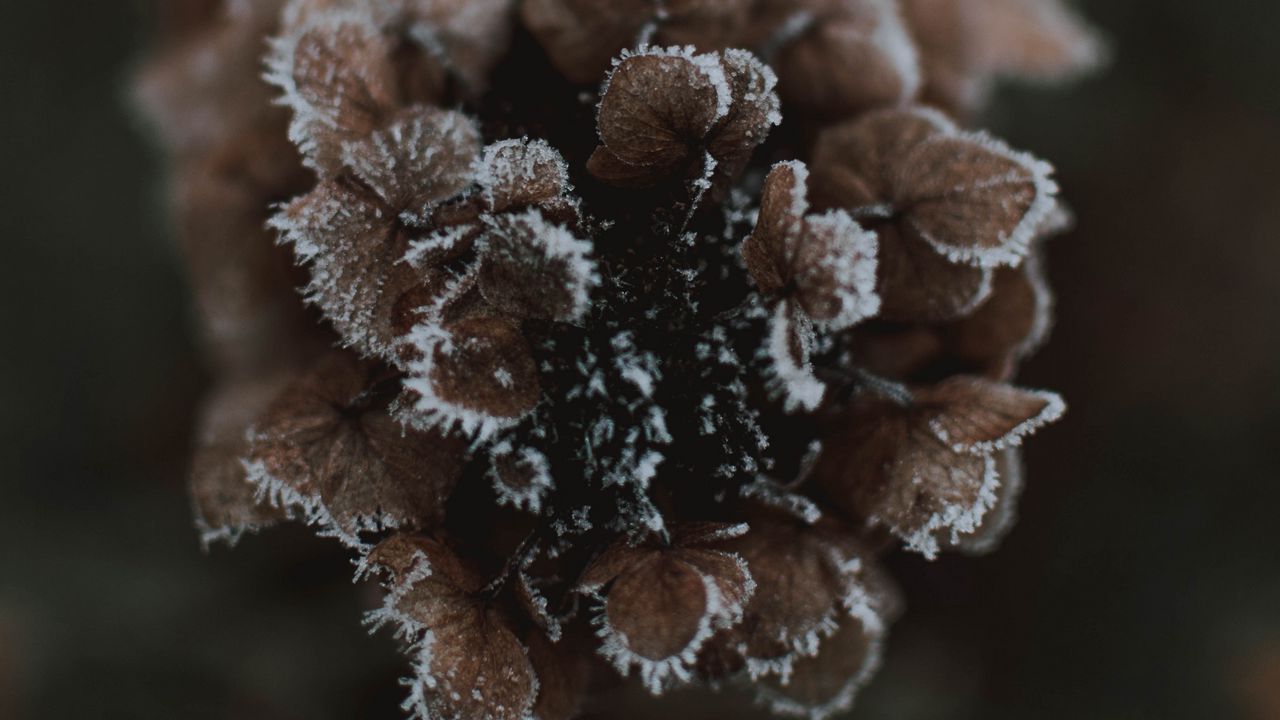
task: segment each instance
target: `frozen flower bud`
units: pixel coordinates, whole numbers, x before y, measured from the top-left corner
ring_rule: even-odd
[[[723,54],[695,54],[691,48],[648,49],[622,56],[605,85],[597,123],[602,144],[591,157],[587,168],[601,181],[620,186],[647,186],[672,178],[687,179],[699,175],[714,190],[721,190],[741,170],[756,147],[764,141],[770,128],[780,121],[773,73],[746,51],[729,51]]]
[[[751,28],[744,38],[748,46],[764,49],[779,78],[779,91],[785,103],[811,117],[840,118],[871,109],[901,105],[914,99],[921,81],[916,51],[893,0],[765,0],[758,2]]]
[[[707,547],[745,532],[746,527],[706,523],[688,523],[670,528],[670,544],[652,540],[635,546],[624,540],[604,551],[583,573],[579,586],[582,591],[603,597],[601,614],[595,619],[601,641],[600,653],[624,674],[637,667],[646,687],[655,694],[669,686],[690,681],[699,651],[716,630],[730,627],[741,619],[743,606],[755,589],[751,574],[738,555]]]
[[[411,692],[405,706],[419,718],[439,718],[451,720],[527,720],[540,692],[538,677],[527,650],[513,628],[513,619],[485,594],[485,581],[447,546],[430,538],[396,535],[380,544],[367,556],[367,565],[390,574],[384,606],[369,615],[375,626],[393,624],[401,636],[412,642],[413,676],[406,680]]]
[[[877,112],[824,131],[817,142],[812,183],[819,206],[844,208],[873,227],[880,239],[880,278],[878,287],[883,303],[882,316],[894,320],[944,320],[968,314],[989,294],[992,267],[1020,264],[1037,232],[1055,207],[1056,187],[1048,164],[1013,150],[989,136],[961,131],[937,113],[918,109]]]
[[[462,442],[458,439],[404,428],[387,410],[397,388],[378,366],[362,362],[348,352],[333,352],[282,391],[255,421],[246,455],[250,481],[275,504],[300,512],[309,520],[348,543],[359,546],[359,533],[387,528],[413,528],[433,525],[443,518],[444,505],[462,471]]]
[[[887,528],[909,548],[933,559],[944,541],[958,542],[959,536],[976,531],[995,502],[999,485],[996,454],[1062,415],[1065,405],[1057,394],[1016,388],[976,377],[955,376],[936,385],[915,390],[913,402],[906,406],[870,394],[857,399],[843,420],[843,427],[829,439],[817,473],[835,502],[872,525]]]

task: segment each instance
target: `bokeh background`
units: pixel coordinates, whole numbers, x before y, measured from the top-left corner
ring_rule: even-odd
[[[1059,90],[1006,89],[984,123],[1016,145],[1053,160],[1080,220],[1077,232],[1053,242],[1049,256],[1061,314],[1052,343],[1028,368],[1024,381],[1061,390],[1073,405],[1067,419],[1032,442],[1022,521],[1001,552],[987,559],[895,560],[911,606],[895,630],[885,668],[852,717],[902,720],[1280,718],[1280,39],[1280,4],[1269,0],[1094,0],[1081,4],[1114,43],[1115,63],[1108,73]],[[395,718],[400,660],[388,636],[367,637],[357,619],[371,599],[348,584],[349,566],[326,544],[289,529],[204,556],[191,529],[183,484],[194,407],[206,383],[180,264],[162,210],[161,162],[127,104],[127,81],[148,37],[140,1],[0,2],[0,528],[0,718]],[[674,714],[691,718],[748,717],[686,696]],[[630,705],[635,718],[657,716],[642,702]]]

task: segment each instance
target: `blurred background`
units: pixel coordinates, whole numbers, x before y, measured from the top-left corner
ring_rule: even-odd
[[[1112,40],[1116,57],[1110,72],[1058,90],[1005,89],[984,123],[1013,144],[1052,160],[1079,218],[1078,229],[1049,248],[1060,316],[1051,344],[1023,375],[1024,383],[1061,390],[1072,404],[1067,420],[1031,442],[1021,522],[1000,552],[985,559],[895,560],[911,606],[893,634],[885,667],[852,716],[901,720],[1181,718],[1280,719],[1280,140],[1280,5],[1270,0],[1091,0],[1081,6]],[[0,718],[395,718],[401,661],[387,635],[368,637],[357,620],[369,599],[346,585],[350,566],[325,544],[288,529],[204,555],[191,526],[183,482],[194,408],[208,379],[197,350],[192,309],[163,211],[161,161],[127,104],[127,81],[148,37],[140,2],[97,0],[83,3],[0,2],[0,620]],[[681,718],[747,717],[688,697]]]

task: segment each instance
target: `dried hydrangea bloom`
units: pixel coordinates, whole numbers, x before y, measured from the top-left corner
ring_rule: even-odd
[[[573,720],[587,708],[607,714],[594,689],[631,681],[654,693],[698,683],[751,696],[779,716],[825,719],[847,710],[872,676],[902,604],[880,561],[899,544],[923,554],[990,552],[1010,530],[1024,478],[1016,443],[1063,412],[1058,396],[1013,386],[1019,364],[1044,343],[1053,305],[1042,268],[1045,245],[1063,223],[1048,165],[913,104],[1005,74],[1055,75],[1092,50],[1047,2],[976,0],[929,14],[927,0],[621,0],[293,0],[289,3],[189,0],[171,9],[166,46],[141,80],[141,94],[174,158],[178,218],[219,383],[202,416],[190,485],[203,540],[231,542],[280,522],[301,522],[340,541],[363,577],[381,577],[384,600],[368,621],[395,630],[408,653],[406,715],[422,720]]]

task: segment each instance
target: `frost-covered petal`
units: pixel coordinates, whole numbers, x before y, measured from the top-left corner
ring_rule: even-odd
[[[610,76],[603,91],[598,120],[600,137],[605,146],[623,163],[648,169],[650,175],[659,176],[668,173],[690,158],[689,141],[706,137],[716,123],[726,115],[731,104],[731,91],[723,68],[715,56],[687,54],[674,49],[670,51],[650,51],[624,56]]]
[[[522,207],[536,206],[560,199],[569,189],[568,167],[560,153],[545,141],[525,139],[503,140],[487,146],[480,167],[478,181],[484,193],[490,210],[499,213]]]
[[[1006,380],[1013,376],[1017,362],[1029,356],[1044,343],[1051,327],[1053,296],[1045,279],[1038,254],[1033,251],[1020,267],[1014,268],[999,268],[994,271],[991,295],[970,316],[941,327],[940,334],[948,354],[974,370],[997,380]]]
[[[538,679],[527,650],[513,630],[510,620],[495,606],[480,596],[482,583],[474,572],[445,545],[429,538],[394,536],[373,550],[366,561],[370,566],[385,569],[392,575],[384,605],[368,617],[375,626],[394,624],[401,636],[412,642],[413,676],[406,682],[411,692],[404,705],[418,720],[527,720],[538,695]]]
[[[490,454],[490,476],[498,496],[498,502],[525,509],[534,514],[540,513],[544,499],[553,490],[555,483],[551,473],[550,464],[545,454],[531,446],[516,448],[508,441],[495,445]]]
[[[944,538],[944,549],[954,549],[969,555],[984,555],[994,551],[1011,531],[1017,519],[1019,502],[1025,483],[1025,472],[1019,447],[1007,447],[996,456],[996,470],[999,481],[994,505],[984,517],[979,527],[971,532],[959,534],[956,538]]]
[[[764,509],[750,517],[750,530],[741,537],[724,542],[721,547],[742,557],[755,581],[755,590],[743,609],[742,622],[714,637],[703,657],[704,666],[713,672],[745,670],[752,679],[772,674],[788,678],[797,659],[815,654],[822,640],[837,630],[839,618],[848,613],[848,606],[865,595],[865,552],[853,534],[828,518],[811,524],[785,513]]]
[[[791,279],[793,250],[803,232],[805,218],[808,213],[807,189],[808,168],[797,160],[775,164],[766,177],[762,191],[757,223],[752,233],[743,241],[742,252],[747,268],[762,293],[771,294],[780,292]]]
[[[726,114],[717,123],[707,144],[708,151],[716,161],[714,186],[722,187],[738,175],[746,165],[755,149],[766,139],[771,128],[781,122],[780,105],[775,89],[778,81],[772,70],[748,51],[731,48],[720,55],[725,78],[731,89],[731,104]]]
[[[419,394],[414,413],[423,423],[444,428],[459,426],[467,433],[485,436],[518,420],[537,404],[541,393],[537,371],[527,342],[516,325],[509,320],[492,316],[478,315],[463,318],[444,326],[428,323],[415,328],[410,340],[420,359],[411,365],[406,387]]]
[[[436,204],[459,194],[473,182],[472,166],[481,153],[479,133],[474,123],[462,113],[419,106],[400,111],[384,128],[365,137],[343,144],[344,163],[393,211],[418,218]]]
[[[875,235],[865,230],[845,212],[837,210],[806,218],[800,246],[795,250],[794,271],[798,300],[808,316],[834,330],[845,329],[879,312],[881,302],[876,290],[878,242]]]
[[[254,419],[274,398],[288,379],[287,373],[263,379],[231,382],[217,388],[203,406],[189,479],[196,525],[206,546],[219,540],[233,545],[243,534],[255,532],[275,524],[284,518],[285,513],[256,497],[255,488],[248,482],[242,460],[248,447],[247,431]]]
[[[930,431],[942,442],[961,452],[984,453],[1020,443],[1022,438],[1044,425],[1058,420],[1066,409],[1061,397],[1052,392],[1027,390],[973,376],[956,376],[916,392],[917,413],[926,420]]]
[[[574,321],[582,318],[589,307],[591,290],[600,282],[592,256],[592,243],[575,236],[568,228],[548,222],[539,210],[531,210],[523,213],[500,215],[490,218],[484,246],[484,258],[479,277],[479,287],[486,300],[498,310],[512,317]]]
[[[330,175],[338,170],[341,142],[365,135],[380,126],[397,108],[398,96],[390,42],[366,16],[356,13],[318,13],[312,18],[274,41],[272,53],[268,60],[268,80],[283,90],[282,102],[294,112],[289,136],[300,148],[312,167]]]
[[[350,544],[359,545],[359,533],[389,527],[421,527],[441,520],[445,504],[462,470],[462,442],[433,433],[407,430],[392,418],[387,409],[396,388],[377,365],[362,362],[349,353],[335,351],[282,391],[255,421],[246,457],[249,479],[274,504],[299,511],[310,521]]]
[[[808,316],[796,310],[790,302],[777,302],[770,320],[769,332],[761,351],[762,358],[767,362],[766,369],[770,391],[781,398],[787,413],[799,410],[812,411],[820,406],[826,391],[826,385],[815,376],[810,357],[814,341],[813,325]]]
[[[704,547],[741,533],[740,527],[708,524],[679,525],[672,528],[670,545],[649,542],[635,547],[623,541],[610,547],[588,566],[580,581],[581,590],[604,597],[602,611],[596,620],[601,641],[600,653],[624,673],[637,668],[646,687],[655,694],[672,685],[689,681],[699,650],[715,631],[729,627],[740,620],[743,606],[754,590],[754,579],[737,555]]]
[[[413,308],[397,307],[409,292],[421,300],[442,294],[448,278],[430,270],[419,271],[402,261],[409,249],[409,239],[381,203],[341,182],[329,181],[283,208],[269,223],[280,233],[281,241],[292,245],[298,261],[308,266],[311,275],[304,291],[304,298],[321,309],[345,343],[365,353],[397,361],[404,312]]]

